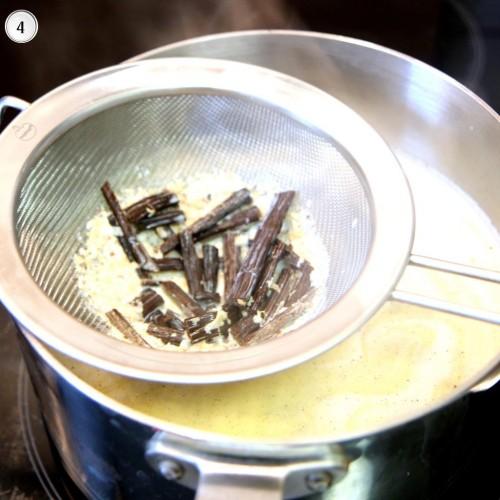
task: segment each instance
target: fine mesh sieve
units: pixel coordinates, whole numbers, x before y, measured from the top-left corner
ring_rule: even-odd
[[[364,324],[391,294],[409,259],[414,227],[413,205],[407,182],[392,152],[370,126],[342,103],[302,81],[259,67],[219,60],[173,58],[118,66],[93,73],[60,87],[29,107],[0,135],[0,159],[6,180],[0,187],[0,296],[23,329],[71,356],[104,369],[146,379],[175,382],[206,383],[243,379],[270,373],[297,364],[337,344]],[[108,179],[116,191],[132,186],[167,187],[170,178],[209,172],[216,178],[235,171],[249,187],[270,181],[279,188],[298,191],[297,203],[307,203],[320,236],[329,253],[326,295],[318,304],[311,321],[284,336],[253,346],[219,352],[170,352],[141,348],[101,334],[108,327],[86,304],[77,287],[72,259],[82,242],[86,222],[104,206],[99,188]],[[450,271],[474,275],[470,269],[455,268]],[[408,294],[399,300],[419,302]],[[429,259],[419,265],[435,266]]]
[[[78,288],[73,258],[83,241],[75,235],[84,235],[87,221],[105,207],[99,187],[108,179],[116,191],[133,186],[151,188],[168,187],[170,180],[181,175],[188,179],[204,173],[212,174],[214,179],[227,173],[236,173],[247,186],[274,185],[281,191],[292,189],[298,192],[298,203],[307,203],[329,255],[336,255],[335,259],[330,259],[325,297],[318,305],[317,314],[336,303],[353,284],[365,264],[372,238],[372,220],[367,192],[353,167],[331,139],[310,128],[279,110],[244,97],[227,95],[178,94],[137,99],[100,112],[80,122],[54,141],[31,166],[23,180],[16,209],[16,231],[20,253],[34,280],[48,296],[65,310],[90,326],[105,331],[109,327],[88,306]]]

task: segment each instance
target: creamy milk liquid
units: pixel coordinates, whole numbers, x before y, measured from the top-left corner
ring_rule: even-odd
[[[460,385],[500,353],[500,329],[492,325],[400,303],[387,303],[360,331],[332,350],[304,364],[277,374],[249,381],[227,384],[203,386],[170,385],[133,380],[94,369],[65,358],[64,363],[78,376],[111,398],[137,410],[172,423],[241,438],[269,440],[320,438],[368,430],[422,408],[452,393]],[[415,248],[418,253],[494,269],[500,269],[500,242],[498,234],[480,208],[460,190],[434,171],[410,159],[402,161],[414,191],[418,221]],[[399,288],[415,291],[490,310],[498,310],[500,294],[495,285],[475,282],[469,279],[417,268],[407,269]]]

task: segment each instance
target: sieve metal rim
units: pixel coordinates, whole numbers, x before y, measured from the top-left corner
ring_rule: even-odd
[[[52,347],[72,357],[105,370],[147,380],[181,383],[214,383],[246,379],[272,373],[305,361],[332,347],[357,330],[385,302],[405,268],[413,241],[414,215],[410,188],[397,160],[382,138],[360,117],[349,108],[328,94],[295,78],[264,68],[230,61],[190,58],[168,58],[110,67],[79,78],[56,89],[37,101],[13,121],[0,136],[0,162],[4,171],[0,191],[0,298],[22,327]],[[47,297],[33,280],[17,250],[14,226],[14,213],[21,173],[39,152],[74,124],[99,111],[134,98],[176,92],[197,90],[234,93],[266,103],[280,109],[329,136],[354,160],[369,192],[375,220],[373,243],[365,267],[354,285],[338,303],[294,332],[260,345],[227,351],[204,353],[178,353],[145,349],[104,336],[69,315]],[[35,126],[36,135],[27,141],[18,138],[15,132],[24,122]]]

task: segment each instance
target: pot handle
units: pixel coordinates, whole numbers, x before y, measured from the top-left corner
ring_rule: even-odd
[[[5,113],[9,108],[16,110],[20,112],[24,111],[30,104],[30,103],[19,98],[12,96],[5,96],[0,98],[0,131],[4,124],[3,124]]]
[[[334,446],[312,447],[293,454],[273,451],[269,451],[269,455],[276,458],[252,457],[249,451],[227,456],[227,452],[198,448],[176,442],[163,431],[157,431],[147,445],[146,458],[150,465],[166,479],[177,482],[196,491],[196,500],[219,500],[225,498],[244,500],[277,500],[301,497],[311,494],[325,492],[346,475],[350,460],[340,448]]]

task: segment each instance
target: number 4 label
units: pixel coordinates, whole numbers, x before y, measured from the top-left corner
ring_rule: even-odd
[[[38,22],[35,16],[31,12],[24,10],[16,10],[7,16],[5,23],[5,30],[8,37],[13,41],[17,43],[25,43],[31,41],[36,36],[38,29]]]

